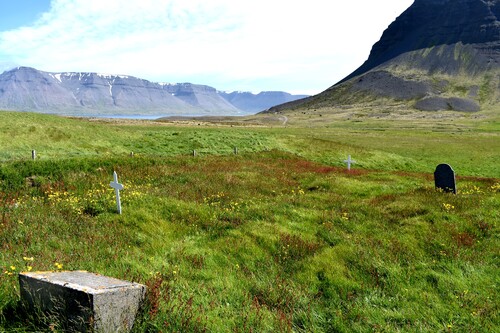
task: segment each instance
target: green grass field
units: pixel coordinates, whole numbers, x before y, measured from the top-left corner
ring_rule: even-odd
[[[169,156],[190,155],[195,149],[199,156],[232,154],[235,146],[244,153],[268,151],[274,149],[290,153],[312,161],[331,166],[343,166],[342,161],[350,154],[358,163],[358,167],[365,169],[391,171],[396,170],[431,173],[439,163],[448,163],[453,166],[457,174],[465,176],[500,177],[500,122],[497,117],[488,121],[482,120],[445,118],[441,120],[385,120],[369,119],[350,121],[335,120],[327,121],[325,126],[304,127],[296,126],[290,128],[278,127],[267,127],[197,126],[195,121],[189,126],[144,122],[130,124],[118,122],[105,123],[28,113],[0,112],[0,161],[27,160],[31,158],[31,150],[36,149],[39,160],[54,160],[85,157],[96,157],[100,158],[126,156],[131,152],[143,156]]]
[[[53,318],[24,313],[19,304],[18,272],[29,270],[86,270],[148,285],[147,301],[133,330],[137,332],[496,332],[500,326],[499,310],[500,124],[497,120],[453,119],[438,122],[376,119],[338,120],[306,126],[243,127],[139,123],[99,122],[33,114],[0,112],[0,332],[63,331],[63,324]],[[457,173],[458,195],[435,191],[432,174],[437,164],[450,163]],[[116,215],[113,190],[108,186],[115,169],[126,188],[122,191],[123,215]],[[357,163],[349,173],[342,161],[350,154]],[[31,149],[37,150],[38,160],[31,161]]]

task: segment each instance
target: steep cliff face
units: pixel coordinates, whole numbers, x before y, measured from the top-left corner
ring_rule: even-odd
[[[58,109],[65,106],[78,104],[76,100],[73,96],[67,94],[65,88],[61,86],[55,78],[48,76],[32,68],[19,68],[19,69],[6,72],[0,75],[0,107],[7,107],[16,106],[16,109],[23,110],[27,110],[42,109],[52,107]],[[57,103],[53,102],[57,99]]]
[[[176,90],[176,85],[171,85],[156,83],[130,76],[101,74],[95,73],[49,73],[26,67],[19,67],[0,75],[0,109],[13,110],[85,115],[105,115],[128,114],[160,115],[171,114],[237,114],[242,112],[217,95],[215,89],[204,86],[193,86],[182,98],[176,97],[172,90]],[[199,93],[211,96],[202,99],[196,97]]]
[[[485,107],[496,109],[500,103],[500,0],[416,0],[413,5],[402,14],[386,29],[381,38],[373,47],[367,61],[351,74],[319,95],[272,108],[270,112],[294,109],[310,109],[328,107],[362,106],[366,108],[375,108],[391,102],[411,108],[427,111],[447,110],[475,112]]]
[[[90,109],[109,110],[117,109],[132,110],[150,109],[155,110],[164,109],[169,110],[176,109],[183,110],[189,107],[185,104],[164,91],[161,85],[144,80],[129,76],[99,74],[95,73],[59,73],[61,74],[48,73],[48,75],[57,79],[62,87],[66,88],[75,98],[78,103],[81,107]]]
[[[275,105],[304,97],[300,95],[297,96],[282,92],[266,92],[255,95],[251,93],[241,92],[223,93],[210,86],[187,83],[181,83],[173,84],[152,82],[131,76],[93,73],[52,73],[40,71],[30,67],[20,67],[0,74],[0,110],[9,110],[30,111],[71,115],[128,115],[132,114],[150,116],[181,115],[241,115],[253,113],[267,109]]]
[[[414,4],[394,21],[383,34],[380,40],[374,45],[367,61],[359,68],[343,80],[341,82],[364,73],[388,61],[408,52],[432,48],[443,45],[471,45],[468,51],[474,58],[475,68],[471,69],[473,74],[479,71],[486,71],[500,64],[500,1],[496,0],[491,1],[477,0],[416,0]],[[442,63],[434,65],[429,64],[434,59],[439,62],[441,60],[437,56],[430,59],[421,59],[417,65],[427,70],[432,70],[444,71],[450,74],[456,74],[458,66],[443,68]]]
[[[243,110],[238,108],[223,98],[215,88],[207,86],[188,83],[179,83],[181,84],[169,85],[165,85],[164,88],[171,94],[177,98],[191,105],[203,105],[207,108],[214,108],[223,106],[226,110],[233,110],[233,113],[237,113]]]

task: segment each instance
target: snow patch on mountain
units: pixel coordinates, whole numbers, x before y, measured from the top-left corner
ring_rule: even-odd
[[[175,84],[163,82],[157,83],[127,75],[119,75],[99,73],[71,72],[45,72],[27,67],[19,67],[0,74],[0,110],[7,110],[30,111],[71,115],[114,115],[135,114],[164,116],[169,115],[243,115],[257,112],[287,101],[291,98],[296,99],[302,97],[280,92],[254,94],[245,92],[222,93],[210,86],[187,83],[179,83]]]

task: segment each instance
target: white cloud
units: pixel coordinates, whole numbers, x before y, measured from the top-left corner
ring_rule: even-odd
[[[111,0],[53,0],[49,11],[33,26],[0,33],[0,60],[50,71],[90,71],[128,74],[152,80],[176,82],[185,81],[211,85],[220,89],[253,90],[283,90],[314,93],[327,88],[360,65],[367,57],[371,46],[395,17],[411,4],[412,0],[367,0],[335,2],[320,0],[299,1],[259,0],[248,1],[220,0],[149,0],[133,1]]]

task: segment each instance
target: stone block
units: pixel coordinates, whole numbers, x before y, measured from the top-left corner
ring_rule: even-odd
[[[146,287],[143,285],[100,275],[84,271],[64,271],[62,272],[30,272],[20,273],[19,278],[22,301],[30,312],[57,318],[64,331],[87,332],[129,332],[132,328],[138,311],[145,297]]]

